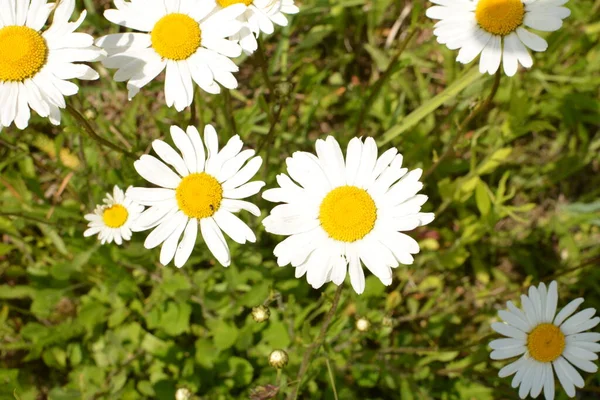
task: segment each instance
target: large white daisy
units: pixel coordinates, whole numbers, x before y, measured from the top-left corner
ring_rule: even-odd
[[[281,26],[287,26],[288,22],[285,14],[295,14],[299,12],[298,7],[294,5],[294,0],[215,0],[219,9],[230,7],[236,4],[242,4],[246,6],[244,13],[237,18],[243,25],[239,32],[231,38],[237,40],[246,54],[252,54],[257,48],[257,39],[260,33],[271,34],[274,32],[274,24]]]
[[[519,396],[524,399],[529,395],[535,399],[543,390],[546,400],[554,400],[555,392],[554,372],[568,395],[573,398],[576,394],[575,387],[580,388],[584,387],[584,380],[574,366],[586,372],[595,373],[599,368],[591,361],[599,359],[596,352],[600,352],[600,333],[586,332],[600,323],[600,317],[594,317],[596,310],[591,307],[571,316],[583,302],[583,298],[574,299],[556,315],[558,298],[557,283],[553,280],[547,289],[544,283],[529,288],[529,296],[521,295],[522,311],[509,301],[507,304],[508,310],[499,311],[499,315],[505,322],[492,323],[492,329],[509,338],[494,340],[489,344],[492,349],[491,358],[498,360],[521,356],[518,360],[506,366],[499,371],[499,377],[506,377],[515,374],[511,385],[515,388],[519,386]]]
[[[199,228],[209,250],[223,266],[230,265],[230,252],[222,231],[237,243],[256,242],[256,237],[252,230],[233,213],[245,210],[256,216],[260,216],[260,208],[249,202],[241,200],[255,194],[264,186],[264,182],[258,181],[249,182],[260,168],[262,161],[260,156],[254,157],[254,150],[242,150],[243,143],[237,134],[219,151],[217,134],[212,126],[207,125],[204,130],[204,145],[196,128],[190,125],[185,132],[177,126],[171,126],[171,137],[181,156],[164,141],[156,140],[151,145],[162,161],[150,155],[144,155],[133,164],[137,172],[149,182],[162,188],[130,188],[126,194],[141,204],[150,206],[136,222],[132,231],[142,231],[155,228],[147,237],[144,244],[149,250],[161,244],[160,261],[165,266],[174,258],[176,267],[182,267],[188,259],[194,247]],[[172,166],[176,172],[169,168],[166,164]]]
[[[93,213],[87,214],[84,218],[89,221],[88,228],[84,233],[85,237],[97,235],[102,244],[114,242],[118,245],[122,244],[123,240],[130,241],[132,234],[131,227],[133,223],[140,215],[145,207],[135,203],[127,196],[123,192],[118,186],[115,186],[112,195],[108,192],[103,202],[105,203],[97,206]]]
[[[529,31],[526,27],[541,31],[557,31],[562,25],[562,20],[570,15],[570,10],[561,6],[569,0],[429,0],[436,5],[425,11],[429,18],[441,20],[435,24],[434,34],[440,44],[445,44],[450,50],[460,49],[456,60],[462,63],[470,63],[481,53],[479,68],[481,73],[495,74],[502,62],[506,76],[513,76],[517,71],[519,62],[524,68],[531,68],[533,61],[527,49],[539,52],[545,51],[549,45],[544,39]]]
[[[78,92],[78,86],[67,80],[75,78],[86,80],[93,80],[99,77],[96,71],[81,62],[98,60],[105,54],[102,50],[93,46],[93,37],[87,34],[75,31],[82,23],[86,15],[84,10],[75,22],[69,22],[75,8],[75,0],[64,0],[54,3],[49,3],[45,0],[0,0],[0,127],[9,126],[14,122],[19,129],[27,128],[31,109],[43,117],[49,117],[52,124],[59,125],[61,118],[61,109],[66,107],[64,96],[71,96]],[[44,26],[53,10],[52,24],[44,31]]]
[[[286,160],[289,177],[283,173],[277,176],[279,188],[266,190],[262,196],[268,201],[286,203],[275,207],[263,222],[267,232],[290,236],[277,245],[274,251],[279,266],[290,264],[296,268],[295,276],[299,278],[306,274],[308,283],[317,289],[329,280],[339,285],[344,281],[348,268],[351,284],[357,293],[363,293],[365,286],[365,277],[360,261],[387,286],[392,282],[392,269],[401,264],[413,264],[413,255],[419,252],[419,243],[401,231],[410,231],[435,219],[433,213],[420,213],[421,208],[428,196],[417,194],[423,186],[419,181],[423,170],[417,169],[410,171],[402,167],[403,158],[395,148],[389,149],[379,157],[374,139],[369,137],[363,142],[356,137],[349,142],[345,161],[339,143],[331,135],[325,140],[317,139],[316,146],[317,156],[306,152],[296,152]]]
[[[166,105],[173,106],[179,111],[190,105],[193,99],[193,81],[205,91],[215,94],[220,92],[220,87],[217,82],[227,88],[232,89],[237,87],[237,81],[232,73],[238,71],[238,66],[228,57],[238,57],[241,53],[240,45],[226,38],[237,33],[241,27],[241,23],[235,19],[246,9],[243,4],[234,5],[212,14],[214,3],[206,0],[134,0],[130,2],[122,1],[114,1],[117,8],[105,11],[104,15],[111,22],[142,32],[138,33],[133,32],[107,35],[97,40],[96,44],[107,50],[108,56],[103,62],[106,67],[119,69],[114,76],[115,81],[127,81],[129,100],[166,68],[165,89]]]

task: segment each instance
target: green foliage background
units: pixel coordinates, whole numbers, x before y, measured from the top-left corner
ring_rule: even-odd
[[[297,150],[313,151],[315,138],[333,135],[344,145],[354,136],[374,135],[382,150],[394,145],[404,154],[405,166],[427,170],[424,193],[430,197],[424,211],[437,213],[435,222],[412,233],[422,247],[414,265],[398,267],[390,288],[369,275],[364,295],[357,296],[347,283],[325,344],[313,359],[300,391],[303,399],[335,399],[334,388],[339,399],[517,399],[508,379],[497,379],[497,369],[506,363],[489,361],[490,323],[507,300],[516,300],[529,284],[558,278],[562,305],[580,295],[586,298],[585,306],[600,307],[600,153],[600,46],[600,0],[573,0],[566,5],[573,11],[561,30],[546,36],[550,46],[547,52],[534,55],[534,67],[511,78],[502,77],[495,100],[461,134],[456,127],[489,94],[493,79],[454,62],[456,53],[435,42],[423,1],[359,0],[305,0],[290,25],[263,41],[274,92],[264,82],[257,55],[239,61],[239,89],[217,97],[196,91],[195,113],[165,108],[162,82],[154,82],[128,103],[125,86],[110,79],[112,72],[95,63],[102,76],[100,81],[81,84],[81,93],[68,102],[84,113],[101,136],[138,155],[149,151],[152,139],[167,138],[169,125],[215,124],[222,144],[235,131],[266,160],[261,173],[269,187],[284,168],[284,159]],[[257,219],[241,214],[257,232],[258,243],[240,246],[230,241],[233,263],[228,269],[218,266],[200,239],[188,264],[180,270],[158,265],[158,250],[143,249],[144,232],[123,246],[100,246],[94,238],[83,238],[84,215],[114,186],[144,185],[128,158],[93,141],[66,112],[61,127],[35,117],[27,130],[5,129],[0,135],[0,399],[173,399],[176,388],[188,387],[198,399],[247,399],[256,387],[279,383],[281,400],[294,384],[303,353],[315,339],[336,287],[330,283],[315,291],[289,267],[277,268],[271,249],[282,239],[265,233]],[[96,36],[117,30],[101,17],[109,2],[86,0],[77,5],[89,11],[85,29]],[[416,34],[389,72],[357,132],[361,110],[407,35]],[[274,348],[286,349],[291,359],[279,378],[267,359]],[[600,377],[588,374],[581,399],[599,398]],[[269,304],[271,320],[258,325],[249,315],[252,306]],[[372,324],[368,333],[355,330],[356,318],[367,317]],[[256,196],[265,217],[271,206]],[[454,149],[438,162],[459,133]],[[560,390],[556,399],[567,399]]]

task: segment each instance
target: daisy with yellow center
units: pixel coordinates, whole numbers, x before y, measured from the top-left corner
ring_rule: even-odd
[[[233,40],[238,41],[245,54],[252,54],[257,48],[257,39],[260,33],[271,34],[274,32],[274,25],[287,26],[288,22],[285,14],[295,14],[299,12],[298,7],[294,5],[294,0],[216,0],[217,9],[227,8],[237,4],[242,4],[246,6],[244,13],[238,17],[238,21],[243,25],[238,33],[232,37]]]
[[[502,368],[499,373],[500,378],[515,374],[511,384],[513,388],[519,387],[519,396],[523,399],[529,396],[536,398],[543,391],[546,400],[553,400],[555,396],[555,387],[554,372],[569,397],[574,397],[576,393],[575,388],[583,388],[584,380],[575,367],[590,373],[595,373],[599,369],[592,361],[599,359],[596,353],[600,352],[600,333],[586,332],[600,323],[600,317],[594,317],[596,310],[589,308],[572,315],[584,300],[580,298],[573,300],[556,315],[558,298],[557,283],[553,280],[547,289],[543,282],[538,287],[530,286],[528,295],[521,295],[522,310],[514,306],[512,302],[507,303],[508,310],[499,311],[499,316],[505,323],[492,323],[492,329],[508,338],[495,340],[490,343],[492,350],[491,359],[500,360],[521,356],[518,360]]]
[[[94,70],[80,62],[95,61],[101,58],[104,53],[93,45],[93,38],[86,33],[75,32],[85,18],[87,12],[82,13],[77,21],[69,22],[75,8],[75,0],[64,0],[54,3],[49,3],[45,0],[0,0],[0,127],[9,126],[14,122],[18,129],[25,129],[28,125],[31,109],[43,117],[48,117],[53,124],[58,125],[61,119],[61,109],[66,107],[64,96],[70,96],[78,92],[78,86],[68,80],[74,78],[88,80],[98,79],[99,75]],[[52,23],[47,29],[43,29],[53,9]]]
[[[531,68],[533,61],[527,49],[539,52],[545,51],[549,44],[543,39],[526,28],[548,32],[557,31],[562,25],[562,20],[570,15],[570,10],[562,6],[569,0],[429,0],[436,5],[427,10],[426,14],[429,18],[441,20],[435,24],[434,34],[440,44],[445,44],[450,50],[460,49],[457,61],[468,64],[481,54],[479,66],[480,72],[494,74],[502,63],[506,76],[513,76],[517,71],[519,63],[526,68]]]
[[[354,138],[349,142],[345,159],[337,141],[331,136],[325,140],[319,139],[316,143],[317,156],[306,152],[297,152],[286,160],[288,175],[283,174],[277,175],[278,188],[266,190],[262,195],[266,200],[283,204],[276,206],[262,223],[269,233],[290,236],[277,245],[274,251],[279,266],[293,265],[297,279],[306,274],[308,283],[317,289],[330,280],[337,285],[342,284],[348,271],[352,287],[360,295],[365,289],[365,276],[360,262],[386,285],[392,283],[392,269],[401,264],[412,264],[414,260],[412,256],[420,251],[418,242],[402,232],[430,223],[434,218],[433,213],[420,213],[421,208],[428,196],[417,194],[423,186],[419,179],[422,173],[421,168],[410,171],[402,167],[403,157],[393,147],[378,157],[378,150],[373,138],[362,139]]]
[[[118,69],[113,78],[118,82],[127,81],[128,95],[130,100],[147,84],[165,70],[165,95],[166,103],[169,107],[174,106],[178,112],[191,104],[194,91],[192,81],[207,92],[215,94],[220,92],[220,85],[230,89],[237,88],[237,81],[232,73],[239,69],[230,58],[241,55],[241,46],[227,38],[238,33],[242,25],[235,19],[245,11],[245,5],[240,3],[214,13],[215,4],[206,0],[181,0],[175,1],[149,0],[141,1],[132,1],[115,1],[116,8],[105,11],[104,16],[111,22],[140,32],[111,34],[98,39],[96,44],[106,50],[108,57],[102,62],[106,67]]]
[[[149,207],[136,221],[132,231],[154,230],[147,236],[144,244],[146,248],[151,249],[162,244],[159,261],[165,266],[174,259],[175,267],[183,267],[193,251],[199,229],[208,248],[223,267],[230,264],[230,253],[223,232],[236,242],[243,244],[247,241],[256,242],[256,237],[252,230],[234,214],[241,210],[245,210],[256,216],[260,216],[260,210],[252,203],[241,200],[257,193],[265,183],[258,181],[249,182],[260,168],[263,160],[258,156],[254,157],[254,150],[242,150],[243,144],[238,135],[231,138],[219,152],[217,134],[212,126],[206,125],[204,132],[204,144],[196,127],[189,126],[185,132],[177,126],[171,126],[171,137],[180,154],[164,141],[154,140],[152,147],[161,160],[146,154],[133,164],[135,169],[144,179],[161,188],[129,188],[127,195],[141,204]]]
[[[102,244],[114,242],[118,245],[122,244],[123,240],[127,241],[131,239],[132,233],[131,228],[133,223],[140,215],[143,211],[144,207],[134,202],[127,196],[123,192],[118,186],[115,186],[112,194],[107,194],[103,204],[97,206],[93,213],[85,215],[85,219],[89,221],[88,228],[84,233],[85,237],[97,235]]]

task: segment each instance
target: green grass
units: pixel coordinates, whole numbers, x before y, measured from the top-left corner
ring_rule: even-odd
[[[329,328],[325,344],[313,358],[301,388],[301,399],[334,399],[334,387],[339,399],[518,399],[509,379],[497,379],[497,370],[506,363],[489,361],[490,323],[507,300],[516,301],[530,284],[557,278],[562,305],[579,296],[586,297],[585,307],[600,307],[600,105],[600,0],[569,1],[572,12],[562,29],[547,36],[549,51],[534,55],[534,67],[512,78],[502,77],[495,99],[465,125],[466,117],[487,98],[495,78],[481,75],[455,62],[456,52],[447,50],[431,36],[433,22],[424,17],[424,1],[305,0],[290,25],[262,41],[274,92],[264,82],[257,55],[240,60],[239,87],[228,97],[196,92],[194,113],[164,107],[163,82],[155,81],[128,103],[124,84],[112,82],[112,72],[95,63],[102,79],[81,84],[80,94],[67,101],[89,119],[95,131],[103,138],[138,156],[149,151],[152,139],[167,139],[169,125],[214,124],[222,143],[236,132],[266,160],[260,173],[269,187],[275,186],[275,175],[284,171],[286,157],[299,150],[314,151],[314,140],[332,134],[345,146],[354,135],[375,137],[382,151],[394,145],[403,153],[406,167],[425,169],[426,212],[436,212],[436,221],[413,232],[422,249],[414,265],[398,267],[390,288],[368,275],[365,293],[357,297],[346,280],[338,312]],[[333,283],[315,291],[289,267],[278,268],[271,251],[281,238],[265,233],[258,219],[241,214],[257,233],[258,243],[241,246],[229,241],[233,262],[227,270],[216,263],[200,239],[186,267],[159,266],[157,250],[143,249],[144,232],[123,246],[101,246],[92,238],[83,238],[84,216],[114,186],[145,185],[133,168],[132,159],[95,141],[66,111],[58,128],[35,116],[26,130],[3,129],[0,140],[0,399],[173,399],[176,388],[187,387],[200,399],[247,399],[252,388],[280,384],[280,400],[291,391],[306,348],[314,342],[335,291]],[[109,1],[85,1],[77,5],[88,9],[87,30],[96,36],[118,30],[101,16]],[[280,375],[268,363],[268,354],[276,347],[288,351],[290,362]],[[250,318],[251,307],[265,303],[271,307],[271,320],[260,325]],[[599,375],[585,374],[586,386],[581,399],[593,399],[600,390]],[[354,325],[358,316],[370,319],[371,330],[361,334]],[[395,63],[397,52],[411,31],[416,33]],[[392,28],[406,6],[409,12],[397,32]],[[255,196],[264,218],[272,205]],[[361,109],[373,99],[361,123]],[[561,389],[556,399],[567,399]]]

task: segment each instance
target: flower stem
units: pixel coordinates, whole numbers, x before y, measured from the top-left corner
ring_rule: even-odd
[[[296,400],[304,376],[307,371],[313,352],[319,348],[325,339],[327,329],[337,309],[343,287],[343,285],[339,285],[334,295],[331,307],[325,317],[318,337],[307,349],[305,353],[296,379],[297,383],[288,397],[288,400]]]
[[[360,111],[357,124],[355,130],[355,136],[359,135],[366,116],[371,107],[385,83],[388,81],[396,67],[396,64],[412,39],[416,35],[417,31],[415,28],[411,33],[410,32],[401,44],[399,49],[389,62],[387,67],[381,76],[375,83],[369,95]]]
[[[455,135],[444,152],[435,162],[423,175],[423,180],[430,176],[439,166],[444,161],[454,153],[454,147],[462,136],[462,135],[474,118],[487,109],[490,105],[497,92],[500,83],[501,71],[499,68],[495,75],[493,85],[490,93],[487,98],[471,111],[467,117],[460,124]]]
[[[231,137],[237,133],[236,125],[233,113],[232,101],[231,96],[229,89],[225,89],[223,92],[224,96],[224,109],[229,127],[231,131]]]
[[[92,139],[96,141],[100,144],[111,149],[121,153],[130,158],[135,159],[138,157],[135,154],[130,152],[107,140],[98,135],[93,128],[87,119],[77,110],[69,104],[67,104],[66,109],[80,124]]]

